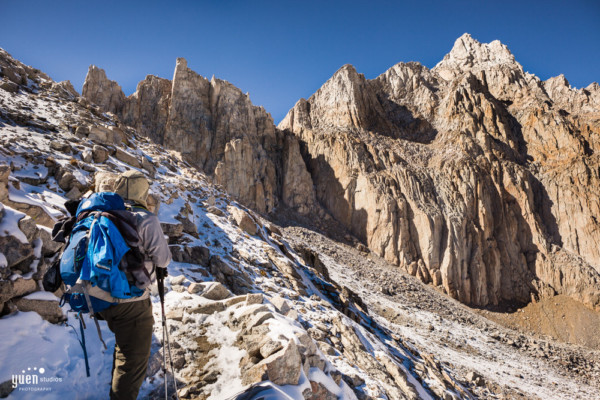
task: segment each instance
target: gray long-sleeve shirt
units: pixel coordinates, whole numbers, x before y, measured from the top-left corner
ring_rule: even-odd
[[[153,269],[153,265],[159,268],[166,268],[171,261],[171,254],[159,221],[158,217],[145,209],[136,207],[132,210],[138,220],[137,229],[140,240],[140,244],[139,249],[146,258],[146,266],[150,273]]]

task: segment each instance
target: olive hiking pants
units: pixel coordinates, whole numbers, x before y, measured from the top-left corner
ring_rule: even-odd
[[[115,334],[115,348],[113,356],[112,379],[110,394],[110,400],[135,400],[146,375],[151,346],[154,320],[152,313],[151,299],[147,298],[143,300],[119,304],[111,307],[99,313],[106,321],[110,330]]]

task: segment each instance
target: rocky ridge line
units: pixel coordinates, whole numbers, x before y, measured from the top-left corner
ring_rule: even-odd
[[[314,194],[310,180],[299,153],[297,139],[292,135],[286,135],[276,128],[270,115],[261,107],[254,106],[247,95],[228,82],[214,78],[209,80],[189,69],[185,59],[178,57],[172,81],[150,75],[138,84],[136,92],[129,97],[125,97],[119,85],[107,78],[103,71],[91,65],[83,87],[82,96],[103,109],[118,116],[123,123],[136,129],[139,133],[168,148],[178,151],[187,160],[198,167],[239,200],[260,212],[269,213],[280,203],[304,213],[315,208]]]

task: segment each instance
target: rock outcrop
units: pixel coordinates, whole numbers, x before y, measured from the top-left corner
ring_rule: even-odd
[[[544,89],[548,95],[557,106],[568,112],[581,112],[592,113],[597,112],[600,107],[600,86],[595,82],[582,89],[575,89],[571,87],[565,76],[561,75],[549,79],[543,82]]]
[[[116,83],[107,79],[103,71],[94,66],[90,67],[83,92],[84,97],[104,110],[116,113],[125,124],[135,128],[139,133],[166,147],[180,152],[184,158],[210,176],[228,192],[248,206],[268,214],[280,203],[306,213],[315,207],[312,183],[301,158],[296,136],[286,135],[276,128],[270,115],[261,107],[254,106],[247,95],[228,82],[214,78],[209,80],[189,69],[185,59],[178,57],[172,81],[149,75],[139,84],[135,93],[126,98]]]
[[[367,80],[350,66],[344,66],[308,100],[301,99],[278,126],[297,136],[321,205],[374,252],[467,304],[482,306],[528,301],[539,296],[566,293],[592,307],[600,308],[600,259],[599,255],[600,231],[595,215],[599,215],[598,136],[600,132],[597,84],[576,92],[558,79],[543,82],[523,70],[507,48],[498,41],[483,45],[466,34],[457,40],[451,52],[431,71],[418,63],[400,63],[373,80]]]
[[[92,65],[89,69],[83,86],[82,93],[83,97],[102,108],[103,110],[115,114],[119,114],[124,106],[125,96],[121,88],[117,82],[108,79],[104,70]]]
[[[169,113],[169,108],[171,93],[171,83],[169,80],[157,77],[149,74],[145,79],[139,83],[135,93],[128,98],[123,107],[121,115],[124,123],[135,128],[137,132],[149,138],[156,143],[160,144],[164,144],[166,124]]]
[[[39,84],[46,83],[50,86],[52,81],[46,74],[32,67],[25,65],[14,59],[4,50],[0,48],[0,88],[6,91],[13,93],[17,92],[20,89],[30,89],[32,84]]]

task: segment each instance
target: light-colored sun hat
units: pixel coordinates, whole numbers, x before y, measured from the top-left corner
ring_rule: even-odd
[[[149,182],[143,173],[135,170],[131,170],[120,174],[115,183],[115,192],[125,200],[133,201],[147,208],[147,199],[149,191]]]

